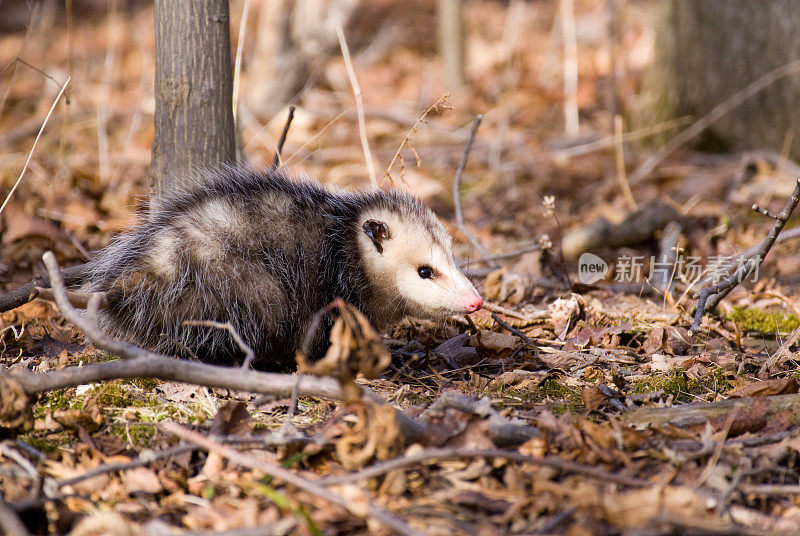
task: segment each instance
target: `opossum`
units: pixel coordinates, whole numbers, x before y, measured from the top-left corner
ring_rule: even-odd
[[[229,322],[255,354],[255,368],[274,370],[290,368],[316,312],[338,297],[356,306],[377,330],[383,330],[406,315],[436,319],[477,311],[484,305],[479,293],[454,263],[451,238],[435,215],[414,197],[401,191],[372,189],[354,192],[327,188],[312,180],[293,178],[278,170],[260,171],[238,166],[223,166],[201,171],[158,193],[137,225],[117,237],[91,261],[91,272],[82,291],[106,293],[106,307],[100,311],[100,324],[109,334],[165,354],[194,355],[205,361],[232,364],[243,356],[228,332],[208,327],[188,326],[182,322],[192,320]],[[313,360],[323,356],[328,344],[329,322],[313,340],[308,357]]]

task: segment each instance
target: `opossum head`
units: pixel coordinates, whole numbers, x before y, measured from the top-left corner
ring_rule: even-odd
[[[483,301],[470,281],[460,272],[455,263],[452,251],[452,239],[437,218],[429,210],[415,202],[400,203],[398,207],[380,207],[365,211],[359,219],[359,246],[364,268],[377,297],[386,301],[385,306],[390,316],[405,315],[432,318],[444,318],[451,315],[474,312],[483,306]]]

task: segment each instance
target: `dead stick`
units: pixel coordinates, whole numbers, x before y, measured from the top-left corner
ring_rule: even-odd
[[[765,240],[761,244],[753,258],[753,262],[745,262],[732,274],[716,284],[701,290],[695,296],[698,300],[694,316],[694,320],[689,330],[690,336],[699,330],[705,312],[714,308],[730,291],[741,283],[748,274],[758,270],[767,254],[770,250],[800,200],[800,178],[799,178],[792,193],[783,210],[779,214],[774,214],[754,204],[752,209],[775,220],[774,224]],[[711,302],[707,304],[711,296]]]
[[[631,487],[648,487],[653,484],[646,480],[611,473],[593,466],[584,465],[554,457],[543,457],[539,458],[525,455],[515,451],[499,449],[481,449],[435,448],[425,450],[409,455],[378,463],[354,473],[323,478],[320,483],[327,486],[337,484],[350,483],[382,475],[392,470],[428,461],[467,458],[501,458],[534,465],[549,467],[571,473],[579,474],[604,481]]]
[[[161,459],[167,458],[200,448],[193,444],[181,444],[181,445],[156,452],[150,451],[145,451],[136,459],[129,462],[110,463],[101,465],[76,476],[56,481],[56,487],[60,489],[103,474],[137,468],[151,463]]]
[[[291,105],[289,108],[289,113],[277,146],[276,153],[274,159],[272,163],[271,168],[273,170],[277,169],[280,162],[281,153],[287,137],[288,131],[293,120],[294,115],[295,111],[295,106]]]
[[[33,300],[38,297],[40,292],[37,288],[46,288],[50,287],[50,278],[45,274],[35,274],[32,281],[10,292],[0,295],[0,312],[5,312],[25,304]],[[90,270],[92,264],[88,263],[61,270],[61,275],[66,285],[75,285],[83,282]]]
[[[525,333],[520,330],[515,328],[504,321],[495,313],[491,313],[492,319],[496,322],[503,328],[519,338],[526,344],[533,344],[533,342]]]
[[[472,148],[477,130],[482,120],[482,115],[478,114],[475,118],[456,173],[453,185],[453,198],[455,211],[456,225],[462,233],[479,252],[484,257],[488,256],[488,251],[481,245],[464,224],[460,196],[460,188],[461,180],[469,154]]]
[[[227,459],[232,463],[258,471],[282,480],[296,487],[339,506],[351,513],[360,517],[364,514],[349,501],[343,497],[332,492],[315,481],[295,473],[278,465],[268,463],[211,440],[199,433],[187,429],[173,422],[163,421],[158,426],[164,431],[196,444]],[[415,530],[397,516],[375,505],[372,501],[368,501],[368,516],[374,519],[399,534],[420,536],[424,533]]]

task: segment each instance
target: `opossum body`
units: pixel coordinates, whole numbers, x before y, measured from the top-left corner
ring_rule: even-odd
[[[311,181],[295,181],[277,171],[259,172],[235,166],[208,170],[159,195],[142,222],[101,251],[92,263],[92,273],[83,291],[107,291],[108,306],[101,312],[101,324],[110,334],[162,353],[197,356],[206,361],[232,363],[240,353],[226,330],[183,325],[186,320],[228,321],[255,352],[257,369],[289,368],[315,313],[337,297],[356,305],[379,331],[406,315],[437,318],[478,310],[483,303],[472,284],[456,269],[449,235],[432,212],[407,193],[373,190],[354,193],[327,189]],[[314,339],[309,358],[319,358],[327,348],[329,322]]]

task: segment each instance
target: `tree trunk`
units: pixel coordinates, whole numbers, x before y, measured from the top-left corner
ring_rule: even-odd
[[[180,180],[196,166],[206,166],[235,160],[235,140],[232,107],[232,72],[229,27],[229,0],[155,0],[155,128],[150,175],[157,194],[172,179]]]
[[[657,25],[656,57],[648,82],[649,102],[645,104],[644,122],[652,122],[688,114],[698,118],[710,112],[713,108],[769,72],[800,59],[800,11],[795,0],[665,0]],[[800,114],[796,111],[800,98],[800,76],[795,69],[794,74],[782,77],[731,110],[707,129],[699,139],[699,148],[724,151],[767,149],[780,151],[786,139],[800,127]],[[800,145],[795,135],[791,156],[800,157]]]

